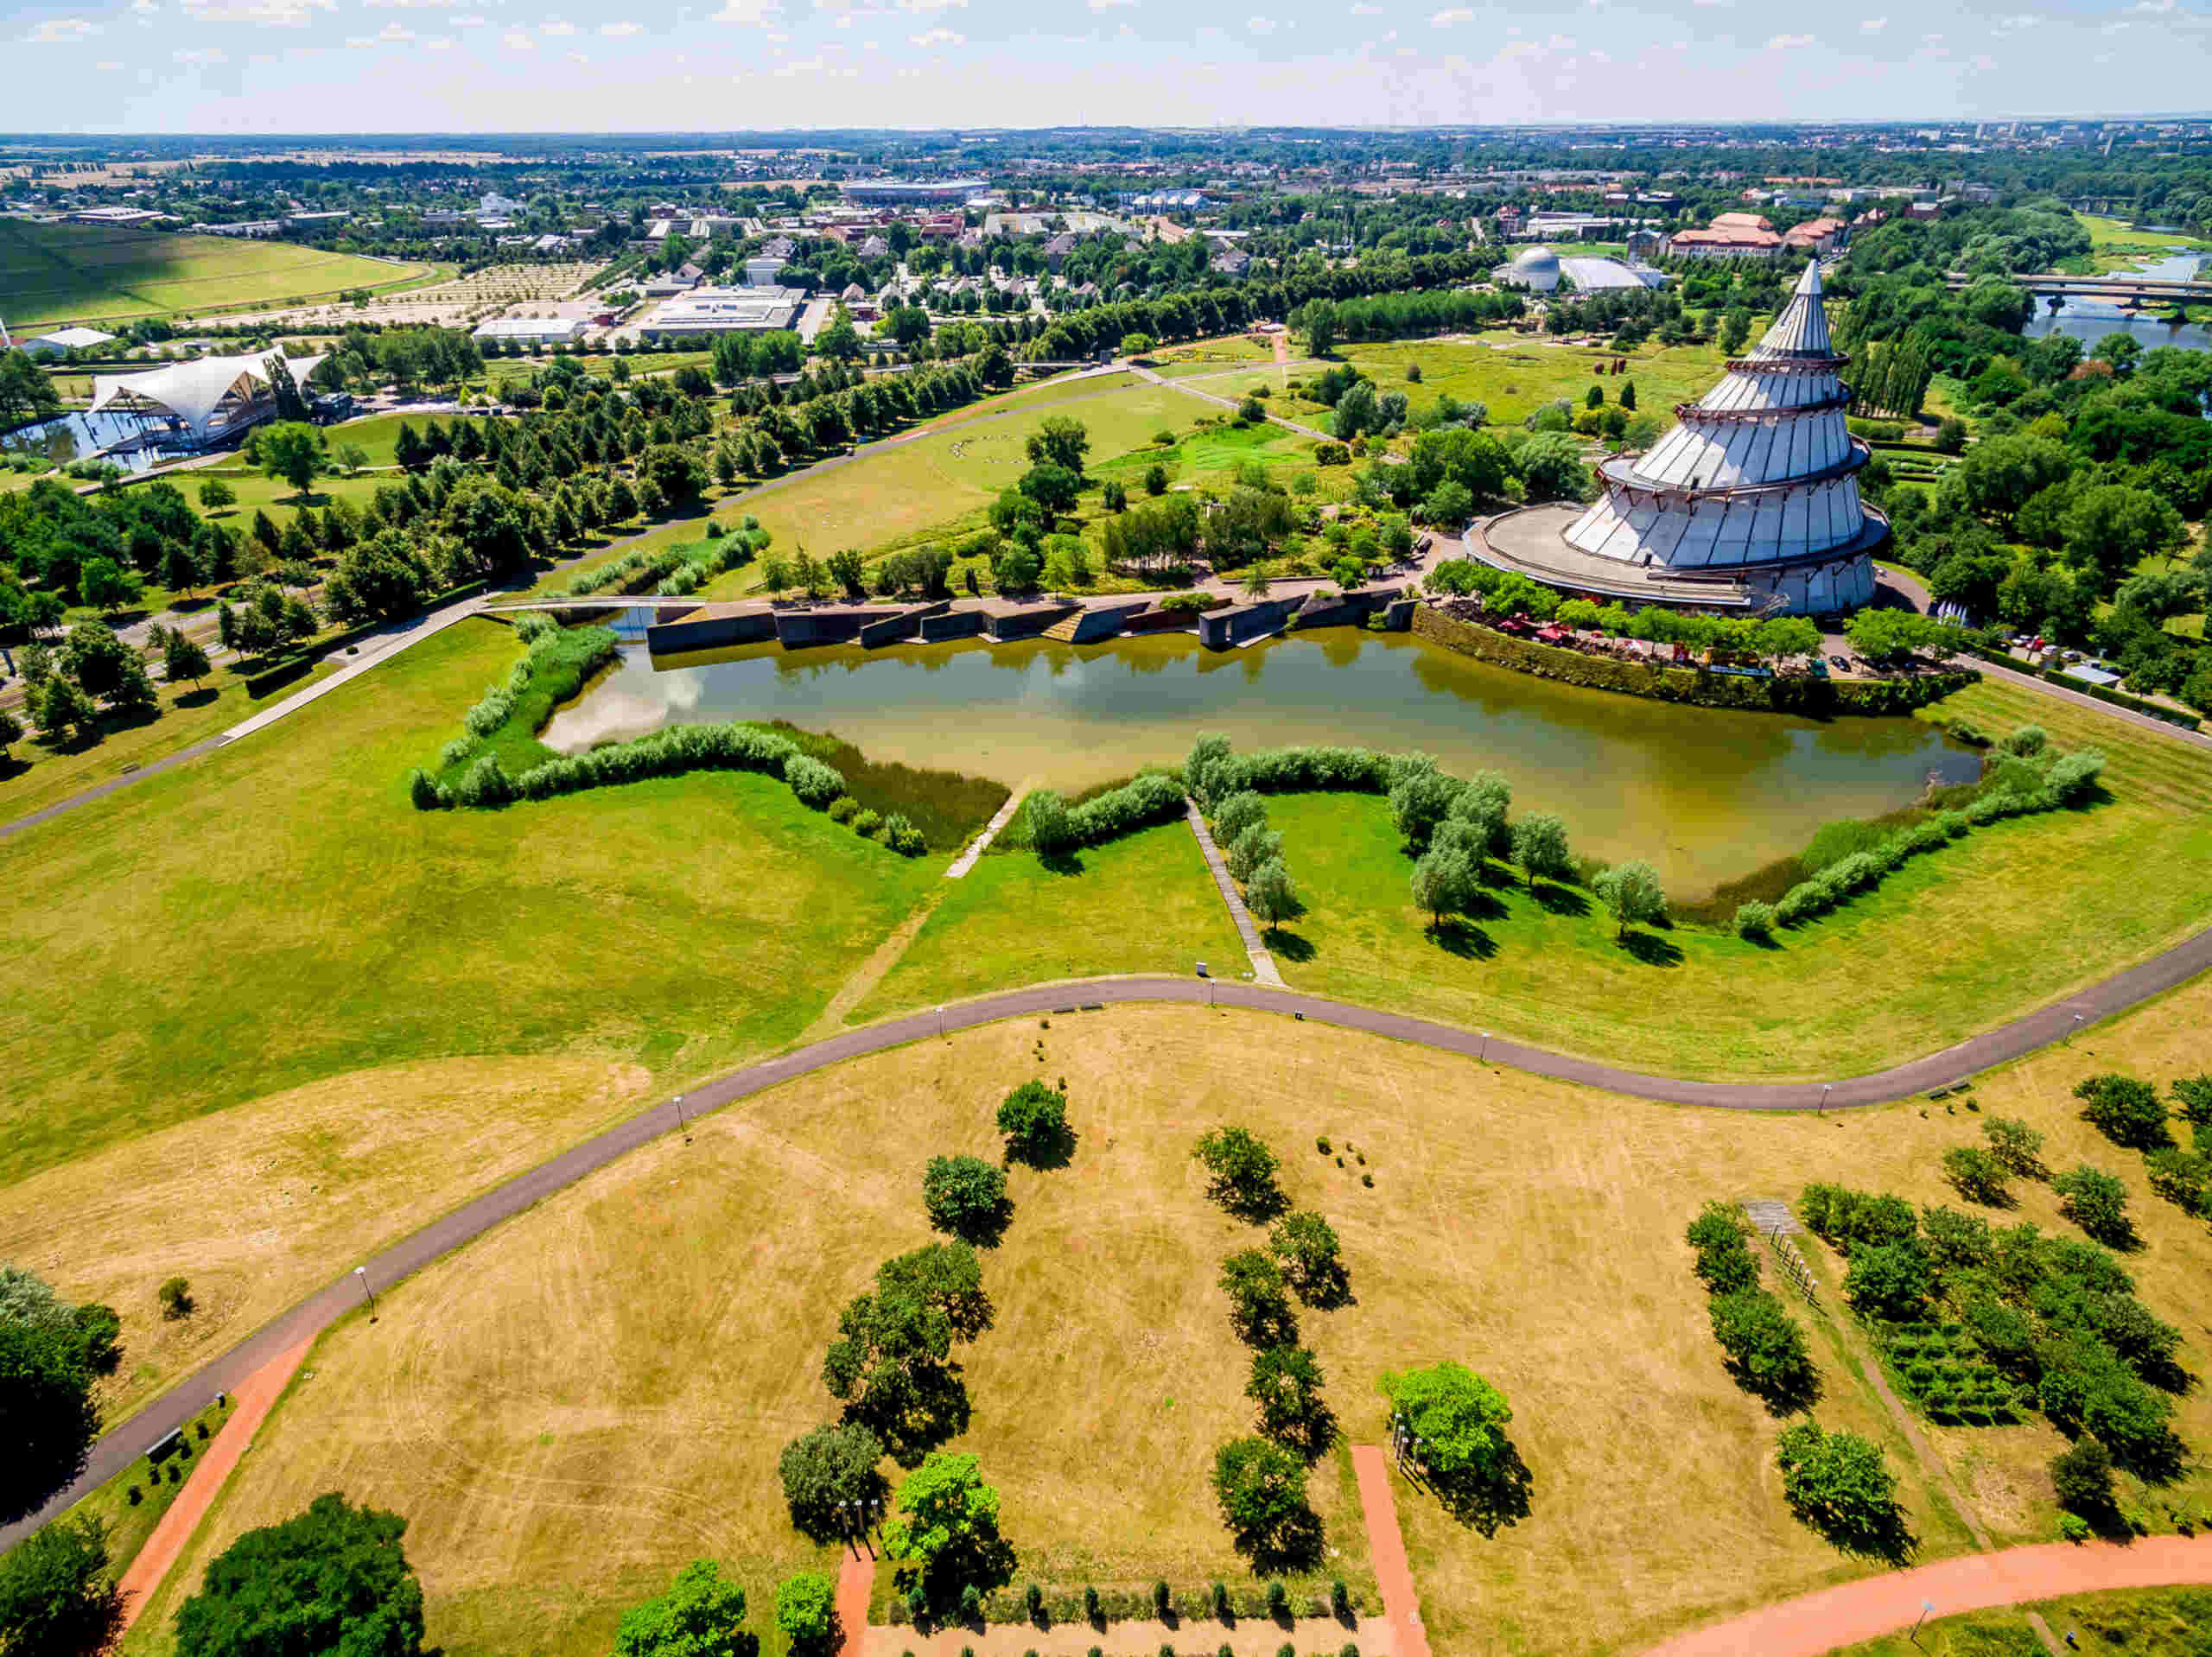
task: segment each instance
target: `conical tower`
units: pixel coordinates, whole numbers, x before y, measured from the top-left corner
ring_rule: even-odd
[[[1770,613],[1808,613],[1857,608],[1874,594],[1872,556],[1889,537],[1887,520],[1862,504],[1855,479],[1872,451],[1846,429],[1850,392],[1838,374],[1847,360],[1830,341],[1817,259],[1808,264],[1783,313],[1750,353],[1730,360],[1726,375],[1697,403],[1676,406],[1677,423],[1643,456],[1611,459],[1598,468],[1605,495],[1563,532],[1568,547],[1667,583],[1672,602],[1692,596],[1682,583],[1712,584],[1713,603]]]

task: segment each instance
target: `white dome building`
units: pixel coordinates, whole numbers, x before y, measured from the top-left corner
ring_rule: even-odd
[[[1477,527],[1488,561],[1556,586],[1613,596],[1763,613],[1815,613],[1855,609],[1872,601],[1875,586],[1872,556],[1889,539],[1889,522],[1861,501],[1855,478],[1872,450],[1846,428],[1850,391],[1837,373],[1847,360],[1830,343],[1817,261],[1808,264],[1784,310],[1751,352],[1730,361],[1727,374],[1697,403],[1676,406],[1677,424],[1643,455],[1613,457],[1597,467],[1604,494],[1586,509],[1553,505],[1503,515]]]
[[[1526,288],[1533,292],[1551,293],[1558,288],[1562,273],[1559,256],[1548,246],[1536,245],[1523,249],[1510,263],[1496,268],[1491,278],[1501,284]]]

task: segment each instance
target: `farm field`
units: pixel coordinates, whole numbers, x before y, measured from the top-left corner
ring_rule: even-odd
[[[1218,1259],[1254,1235],[1207,1203],[1189,1146],[1204,1126],[1238,1121],[1275,1148],[1290,1202],[1323,1213],[1342,1235],[1354,1303],[1300,1318],[1351,1440],[1377,1441],[1382,1371],[1454,1356],[1496,1382],[1515,1409],[1509,1434],[1531,1474],[1529,1513],[1484,1538],[1401,1483],[1396,1495],[1429,1636],[1440,1652],[1581,1654],[1635,1650],[1672,1632],[1881,1568],[1840,1555],[1787,1514],[1771,1458],[1781,1423],[1727,1378],[1681,1232],[1706,1199],[1795,1196],[1819,1178],[1943,1203],[1942,1151],[1980,1138],[1974,1110],[1910,1104],[1834,1119],[1659,1108],[1268,1015],[1155,1006],[992,1025],[861,1061],[760,1095],[612,1166],[385,1295],[378,1323],[351,1319],[327,1335],[128,1649],[160,1654],[162,1624],[213,1552],[332,1488],[404,1514],[429,1599],[431,1640],[455,1657],[523,1649],[574,1657],[602,1652],[619,1611],[696,1556],[716,1558],[753,1590],[818,1556],[786,1527],[774,1472],[779,1445],[831,1413],[815,1368],[840,1306],[881,1258],[927,1240],[917,1186],[927,1154],[996,1150],[989,1113],[1023,1076],[1066,1081],[1078,1143],[1065,1170],[1011,1174],[1012,1224],[983,1262],[995,1324],[960,1353],[975,1418],[949,1447],[979,1453],[1026,1578],[1063,1588],[1252,1580],[1227,1546],[1204,1481],[1212,1446],[1245,1429],[1243,1350],[1229,1337],[1213,1277]],[[2116,1152],[2075,1119],[2072,1082],[2115,1063],[2161,1082],[2200,1068],[2212,988],[2201,985],[1980,1082],[1974,1104],[2045,1131],[2053,1166],[2087,1158],[2127,1179],[2146,1244],[2127,1263],[2154,1312],[2183,1315],[2212,1259],[2204,1229],[2142,1191],[2139,1158]],[[1969,1547],[1948,1482],[1999,1546],[2051,1534],[2043,1463],[2062,1442],[2047,1425],[1926,1430],[1923,1461],[1861,1377],[1862,1345],[1829,1292],[1806,1320],[1822,1379],[1814,1418],[1883,1443],[1925,1560]],[[1353,1500],[1328,1458],[1312,1482],[1338,1573],[1363,1592],[1372,1584]],[[2212,1429],[2203,1388],[2179,1400],[2176,1427],[2195,1445]],[[2048,1190],[2033,1187],[2012,1218],[2067,1231]],[[1805,1240],[1832,1284],[1834,1259]],[[2202,1473],[2170,1494],[2202,1497]],[[2203,1366],[2192,1324],[2184,1360]]]
[[[64,322],[99,323],[180,314],[200,314],[256,303],[389,286],[418,279],[433,269],[327,252],[291,244],[0,219],[0,302],[12,328],[22,329]]]

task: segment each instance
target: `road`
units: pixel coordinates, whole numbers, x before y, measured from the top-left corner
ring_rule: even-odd
[[[2016,1020],[1940,1051],[1875,1073],[1828,1082],[1713,1082],[1644,1074],[1412,1016],[1256,985],[1192,978],[1134,976],[1033,985],[843,1032],[729,1073],[682,1096],[686,1118],[709,1113],[800,1076],[945,1032],[1003,1020],[1133,1003],[1198,1003],[1262,1011],[1426,1046],[1497,1066],[1675,1105],[1753,1111],[1847,1108],[1885,1103],[1954,1082],[2069,1037],[2076,1030],[2171,989],[2212,966],[2212,930],[2206,930],[2151,960]],[[98,1441],[83,1475],[32,1517],[0,1529],[2,1549],[132,1463],[148,1445],[191,1419],[219,1391],[234,1389],[259,1368],[361,1305],[362,1286],[350,1272],[255,1331]],[[473,1200],[366,1260],[368,1280],[378,1292],[677,1127],[675,1108],[663,1105],[608,1129]]]

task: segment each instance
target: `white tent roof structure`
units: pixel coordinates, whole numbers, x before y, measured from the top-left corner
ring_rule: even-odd
[[[201,441],[235,423],[236,416],[269,391],[270,363],[283,360],[296,382],[303,384],[322,357],[284,359],[281,352],[273,351],[237,356],[209,357],[137,373],[95,376],[91,412],[119,409],[171,416]]]

